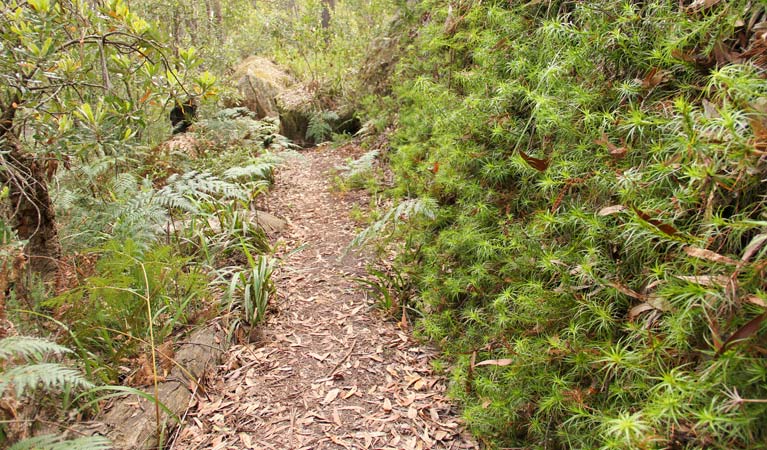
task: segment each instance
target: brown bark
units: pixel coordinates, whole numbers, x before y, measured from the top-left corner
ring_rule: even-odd
[[[205,2],[206,16],[205,24],[206,32],[206,36],[213,36],[214,34],[213,6],[209,0]]]
[[[220,0],[211,0],[212,18],[214,26],[214,32],[220,43],[224,43],[225,31],[223,25],[223,21],[222,6]]]
[[[179,52],[180,32],[180,21],[178,15],[174,12],[172,15],[172,35],[170,40],[170,44],[172,48],[174,57],[179,58]]]
[[[0,182],[9,187],[9,197],[13,213],[14,227],[20,240],[27,240],[26,250],[31,270],[47,277],[54,274],[57,269],[57,262],[61,254],[61,248],[57,232],[54,207],[48,191],[46,172],[46,166],[33,155],[23,150],[13,129],[13,125],[18,99],[14,99],[8,106],[4,106],[0,118],[0,147],[4,150],[0,159]]]
[[[322,10],[322,28],[324,29],[329,27],[331,18],[331,11],[334,10],[335,4],[335,0],[322,0],[323,9]]]

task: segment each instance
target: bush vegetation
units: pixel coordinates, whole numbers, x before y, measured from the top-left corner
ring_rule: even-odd
[[[274,178],[275,152],[291,147],[272,121],[258,121],[240,108],[209,114],[228,71],[243,55],[263,54],[288,67],[309,89],[321,92],[325,102],[311,121],[310,138],[327,139],[339,104],[360,104],[358,75],[385,21],[397,9],[401,15],[394,28],[401,54],[389,95],[363,100],[372,124],[393,126],[390,152],[374,151],[340,169],[348,189],[365,185],[376,160],[387,159],[397,179],[392,194],[401,200],[356,239],[359,244],[389,230],[402,246],[394,266],[368,282],[382,297],[382,307],[398,314],[415,313],[417,332],[439,344],[450,363],[453,395],[462,401],[468,426],[490,447],[614,449],[767,449],[767,217],[765,213],[767,134],[767,10],[763,2],[748,0],[600,0],[577,2],[564,0],[280,1],[130,1],[140,17],[123,1],[25,0],[0,5],[0,182],[0,199],[9,204],[0,211],[0,338],[18,331],[51,335],[72,348],[28,338],[0,339],[0,395],[28,401],[39,385],[53,391],[92,386],[76,371],[48,360],[51,354],[76,356],[90,381],[115,382],[124,377],[124,360],[149,351],[204,314],[217,296],[238,316],[231,325],[252,326],[263,320],[273,288],[267,238],[247,219]],[[159,144],[171,133],[163,117],[175,97],[200,97],[203,119],[173,144]],[[11,445],[30,430],[26,423],[0,408],[0,444]],[[57,437],[43,436],[14,448],[57,447]],[[33,254],[31,275],[23,251]]]
[[[0,8],[0,79],[0,196],[4,203],[0,216],[0,338],[20,334],[45,335],[58,343],[11,337],[1,342],[0,360],[0,448],[59,448],[56,436],[43,436],[23,444],[16,441],[31,434],[38,419],[60,422],[68,421],[58,406],[39,416],[35,404],[51,404],[44,394],[26,395],[42,385],[49,392],[70,392],[72,384],[89,387],[76,370],[44,361],[44,353],[66,354],[83,369],[89,381],[109,384],[128,381],[142,362],[153,361],[157,346],[170,342],[182,332],[244,297],[243,316],[255,302],[261,313],[272,295],[271,270],[254,270],[246,286],[233,288],[225,300],[217,286],[229,285],[234,269],[271,251],[265,233],[249,220],[258,200],[273,182],[278,153],[292,145],[277,133],[278,123],[257,121],[249,112],[235,109],[209,115],[218,90],[217,77],[207,71],[196,50],[174,45],[162,30],[133,12],[124,1],[87,2],[63,0],[5,1]],[[171,130],[166,106],[192,95],[203,104],[203,115],[190,132],[168,141]],[[62,410],[81,402],[66,396]],[[86,439],[60,445],[86,448]],[[28,407],[18,409],[12,406],[23,400]],[[142,368],[157,376],[157,367]],[[92,448],[106,445],[97,438]],[[118,392],[139,393],[126,387]]]
[[[395,228],[403,243],[395,273],[408,274],[417,288],[418,332],[438,343],[452,362],[452,394],[462,401],[468,426],[491,447],[609,449],[684,448],[767,449],[766,281],[765,153],[767,149],[767,70],[764,3],[747,1],[510,1],[426,0],[408,10],[411,29],[393,84],[393,98],[370,102],[374,116],[395,105],[391,116],[397,128],[388,157],[397,176],[396,195],[411,204],[416,198],[435,203],[434,218]]]

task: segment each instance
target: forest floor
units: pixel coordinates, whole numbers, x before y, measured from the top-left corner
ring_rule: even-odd
[[[263,326],[257,343],[233,346],[211,380],[205,396],[198,395],[187,412],[183,428],[171,440],[170,449],[463,449],[479,447],[462,429],[452,404],[445,398],[446,380],[432,372],[429,362],[435,355],[434,350],[414,340],[397,322],[384,318],[354,278],[364,276],[367,256],[345,250],[355,234],[355,224],[348,215],[356,205],[364,208],[368,201],[366,194],[333,192],[330,178],[335,167],[362,153],[355,145],[349,145],[336,149],[324,146],[304,151],[279,170],[276,183],[266,202],[271,212],[285,218],[289,224],[277,242],[282,266],[274,276],[278,292],[275,309]]]

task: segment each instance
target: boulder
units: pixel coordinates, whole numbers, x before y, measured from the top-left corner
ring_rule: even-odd
[[[288,138],[298,145],[306,146],[318,143],[317,133],[307,133],[312,122],[327,128],[326,138],[330,132],[343,132],[353,134],[361,127],[351,108],[345,108],[349,111],[339,111],[332,99],[322,95],[318,82],[307,83],[298,83],[286,72],[268,59],[257,56],[251,56],[246,59],[236,68],[234,76],[242,99],[236,104],[232,104],[228,106],[243,106],[254,112],[258,119],[269,117],[280,117],[280,134]]]
[[[249,56],[235,70],[234,76],[242,99],[239,106],[243,106],[254,112],[259,119],[267,117],[279,117],[279,112],[277,108],[276,98],[294,84],[293,78],[286,72],[268,59],[257,56]]]
[[[250,223],[255,223],[265,232],[268,237],[275,238],[284,231],[288,224],[286,220],[264,211],[258,210],[253,211],[241,211],[243,219]],[[192,226],[193,221],[189,219],[184,220],[175,220],[167,224],[165,228],[172,231],[187,229]],[[217,233],[221,232],[221,226],[218,219],[212,217],[208,219],[208,225],[212,232]]]
[[[169,139],[152,149],[153,156],[158,156],[161,160],[170,161],[173,155],[185,155],[190,158],[194,159],[203,151],[204,144],[191,134],[184,133],[174,135]]]
[[[257,210],[250,215],[250,220],[256,222],[265,232],[270,238],[274,238],[282,232],[284,231],[288,224],[286,220],[280,218],[264,211]]]

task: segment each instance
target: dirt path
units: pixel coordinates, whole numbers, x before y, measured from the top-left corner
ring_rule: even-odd
[[[452,449],[478,448],[471,440],[462,434],[453,408],[444,396],[445,382],[430,371],[429,361],[433,351],[420,345],[394,323],[382,319],[353,278],[364,273],[364,263],[358,255],[344,255],[344,250],[354,235],[355,227],[348,214],[356,202],[368,203],[358,194],[341,195],[330,191],[328,171],[345,161],[353,147],[337,150],[325,148],[308,150],[279,171],[275,188],[267,201],[270,211],[286,218],[290,225],[282,237],[282,267],[275,278],[279,294],[277,308],[263,328],[262,343],[233,347],[206,397],[198,398],[187,414],[186,425],[173,444],[172,449]]]

